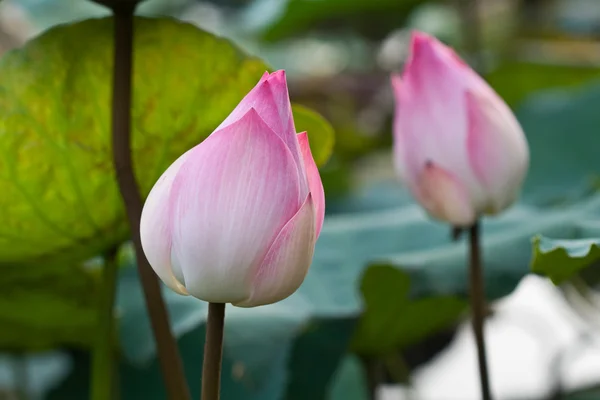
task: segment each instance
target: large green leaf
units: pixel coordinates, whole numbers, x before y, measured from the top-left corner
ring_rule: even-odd
[[[588,239],[556,240],[540,236],[536,236],[533,241],[534,245],[534,252],[531,267],[533,272],[549,277],[555,284],[559,284],[571,278],[585,268],[600,260],[600,239]]]
[[[80,261],[126,240],[128,229],[112,166],[109,112],[112,58],[112,19],[97,19],[54,28],[28,43],[24,48],[7,53],[0,63],[0,168],[3,192],[0,200],[0,264],[58,264],[68,259]],[[141,191],[145,195],[159,176],[175,158],[204,139],[228,114],[268,67],[258,59],[247,56],[227,41],[200,30],[192,25],[165,19],[136,18],[135,26],[134,104],[132,114],[133,156]],[[300,125],[308,129],[312,148],[320,161],[326,160],[331,150],[332,129],[316,112],[296,107]]]
[[[28,43],[24,48],[8,53],[0,62],[0,152],[0,175],[3,191],[0,201],[0,263],[48,263],[64,256],[81,259],[95,255],[105,248],[122,242],[127,237],[127,224],[112,167],[109,115],[112,57],[112,19],[98,19],[54,28]],[[136,22],[133,120],[133,146],[135,167],[142,191],[145,195],[162,172],[175,158],[207,136],[233,108],[240,99],[257,81],[267,67],[260,60],[246,56],[228,42],[186,24],[167,19],[137,18]],[[208,63],[207,54],[214,55]]]
[[[373,356],[384,356],[396,350],[405,348],[428,336],[454,324],[467,308],[467,301],[453,296],[433,296],[422,299],[409,299],[410,279],[409,275],[391,266],[375,265],[366,270],[361,282],[361,290],[365,303],[365,307],[352,343],[353,350],[359,354]]]
[[[600,99],[600,84],[595,84],[577,92],[570,93],[566,91],[546,92],[544,97],[540,96],[526,106],[528,113],[523,119],[525,127],[529,125],[534,126],[545,134],[532,146],[532,160],[538,159],[543,167],[535,169],[529,176],[530,185],[537,183],[539,190],[531,198],[536,202],[572,204],[571,209],[576,209],[581,206],[575,201],[597,192],[600,170],[597,163],[597,154],[593,149],[600,144],[597,133],[597,128],[600,123],[600,116],[595,105]],[[545,234],[534,239],[534,252],[531,267],[533,272],[546,275],[557,284],[564,282],[599,259],[597,237],[600,237],[600,226],[596,213],[592,212],[568,223],[577,231],[569,235],[559,235]],[[549,149],[546,143],[552,143]]]
[[[600,99],[600,80],[571,90],[566,88],[542,91],[530,96],[517,111],[517,115],[527,135],[531,154],[531,164],[525,185],[523,200],[527,203],[540,207],[568,206],[587,198],[597,192],[599,171],[595,147],[600,145],[600,138],[597,134],[597,128],[600,124],[600,114],[595,106]]]

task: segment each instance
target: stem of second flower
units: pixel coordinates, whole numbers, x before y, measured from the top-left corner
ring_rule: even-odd
[[[220,381],[222,361],[224,327],[225,303],[209,303],[208,316],[206,324],[206,333],[202,379],[202,389],[201,400],[219,400],[220,394]]]
[[[482,259],[480,249],[480,231],[479,222],[477,222],[469,229],[470,261],[470,297],[472,313],[472,321],[477,350],[482,397],[483,400],[492,400],[490,388],[484,333],[484,323],[486,311],[486,303],[483,273]]]

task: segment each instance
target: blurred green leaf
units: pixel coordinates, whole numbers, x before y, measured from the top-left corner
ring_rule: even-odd
[[[540,64],[521,62],[508,62],[486,75],[486,79],[490,84],[511,107],[519,106],[528,96],[540,90],[559,87],[575,87],[595,78],[600,78],[600,68],[544,64]]]
[[[304,106],[297,104],[293,104],[292,107],[295,126],[298,133],[305,131],[307,132],[312,153],[316,163],[319,166],[325,164],[331,155],[335,139],[334,129],[325,118],[318,113]]]
[[[600,115],[596,106],[600,99],[600,80],[572,89],[551,89],[538,92],[528,98],[517,111],[517,116],[523,127],[529,142],[531,163],[525,184],[523,196],[524,202],[545,208],[549,207],[573,205],[577,202],[585,199],[598,192],[598,177],[600,173],[596,148],[600,143],[600,138],[597,132],[600,121]]]
[[[597,152],[592,149],[600,145],[597,129],[600,123],[600,116],[595,105],[600,99],[600,84],[596,83],[576,91],[560,90],[542,92],[525,102],[520,114],[521,120],[526,132],[537,132],[536,137],[530,134],[531,158],[533,163],[537,160],[529,174],[527,185],[536,190],[530,190],[526,197],[534,204],[568,206],[568,213],[580,209],[587,199],[597,197],[599,170],[597,164]],[[569,222],[574,232],[565,235],[547,234],[540,232],[543,236],[537,236],[534,240],[534,251],[531,267],[533,272],[546,275],[558,284],[574,276],[599,258],[596,237],[600,237],[600,227],[596,212]],[[562,240],[549,239],[549,237],[562,238]]]
[[[361,284],[361,290],[365,304],[365,308],[352,342],[352,349],[359,354],[373,356],[383,356],[396,350],[405,348],[440,330],[455,324],[467,307],[467,301],[451,296],[435,296],[422,299],[409,299],[410,279],[409,275],[392,266],[380,265],[375,265],[368,268],[364,273]]]
[[[264,31],[263,39],[267,41],[278,41],[304,32],[308,30],[320,27],[329,29],[349,25],[359,29],[364,34],[370,36],[383,37],[393,29],[399,26],[401,22],[415,6],[424,2],[423,0],[301,0],[289,0],[281,16]]]
[[[334,153],[327,163],[319,170],[325,193],[326,199],[339,198],[348,192],[351,185],[350,168],[348,163],[341,161],[339,157]],[[328,206],[325,213],[329,213],[329,207]]]
[[[571,278],[579,272],[594,263],[600,259],[600,239],[588,239],[556,240],[540,236],[536,236],[533,241],[534,250],[531,268],[534,273],[540,274],[549,277],[555,284],[559,284]]]

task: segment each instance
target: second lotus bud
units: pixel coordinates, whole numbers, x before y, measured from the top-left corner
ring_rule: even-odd
[[[450,49],[434,38],[416,31],[412,36],[410,55],[402,76],[393,76],[392,81],[396,99],[396,109],[394,127],[394,155],[397,172],[421,205],[435,218],[463,227],[471,225],[483,214],[495,214],[504,210],[514,202],[518,195],[528,167],[529,157],[528,146],[522,129],[509,108],[487,83],[471,69]]]

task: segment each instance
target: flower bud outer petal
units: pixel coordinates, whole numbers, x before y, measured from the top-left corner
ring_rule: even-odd
[[[268,71],[265,71],[261,77],[259,81],[259,84],[265,81],[269,78],[270,74]]]
[[[250,109],[242,118],[210,136],[202,143],[191,150],[186,161],[181,167],[173,184],[170,200],[173,206],[173,263],[181,267],[188,292],[199,299],[210,302],[234,303],[249,298],[252,289],[248,278],[263,259],[279,232],[297,212],[304,199],[299,197],[299,185],[296,165],[288,148],[263,120],[254,109]]]
[[[303,132],[297,135],[301,150],[304,164],[306,169],[306,175],[308,179],[308,186],[313,199],[316,219],[316,236],[317,238],[320,234],[323,223],[325,214],[325,196],[322,181],[317,167],[311,152],[308,137],[306,132]]]
[[[419,176],[416,186],[412,188],[414,195],[419,202],[428,212],[433,217],[439,220],[447,222],[455,226],[464,227],[470,226],[476,221],[477,215],[476,211],[473,206],[468,192],[462,183],[454,176],[449,172],[429,161],[425,166]]]
[[[233,304],[240,307],[254,307],[278,302],[290,296],[300,287],[307,273],[312,261],[316,239],[315,230],[315,206],[310,193],[306,200],[296,215],[283,228],[273,243],[261,264],[252,278],[252,292],[249,298]]]
[[[284,70],[279,70],[271,74],[267,79],[274,100],[278,110],[282,126],[285,132],[283,139],[291,150],[297,149],[296,140],[290,140],[295,137],[296,133],[287,83],[286,75]]]
[[[163,174],[155,184],[148,196],[143,207],[140,224],[140,232],[142,247],[150,264],[158,276],[169,288],[178,293],[184,295],[188,294],[187,290],[175,275],[181,275],[181,271],[174,271],[171,261],[171,243],[172,236],[170,215],[172,210],[169,201],[170,191],[174,180],[181,166],[189,155],[189,151],[178,158]]]
[[[286,75],[284,70],[280,70],[271,73],[267,80],[269,88],[278,110],[281,123],[283,128],[283,132],[280,136],[293,154],[298,167],[299,178],[301,183],[301,195],[303,199],[308,194],[309,188],[303,185],[307,178],[306,173],[306,168],[304,164],[301,151],[296,133],[287,83]]]
[[[242,100],[226,119],[221,124],[216,130],[220,130],[238,120],[247,113],[249,109],[254,108],[258,114],[265,122],[282,140],[289,148],[295,160],[300,178],[301,184],[306,178],[295,130],[291,105],[287,85],[285,71],[280,70],[270,74],[266,72],[258,83]],[[302,197],[304,198],[308,192],[308,187],[302,187],[303,192]]]
[[[281,137],[284,133],[284,129],[282,121],[280,117],[279,110],[274,98],[269,82],[269,78],[263,78],[259,82],[240,102],[221,124],[217,127],[216,131],[220,130],[236,122],[245,115],[250,109],[254,109],[270,128]]]
[[[477,178],[487,194],[487,200],[480,211],[492,214],[502,211],[515,201],[525,178],[529,162],[529,154],[528,145],[524,134],[517,120],[503,100],[490,89],[483,88],[478,91],[468,91],[466,95],[469,129],[467,145],[471,166]]]

